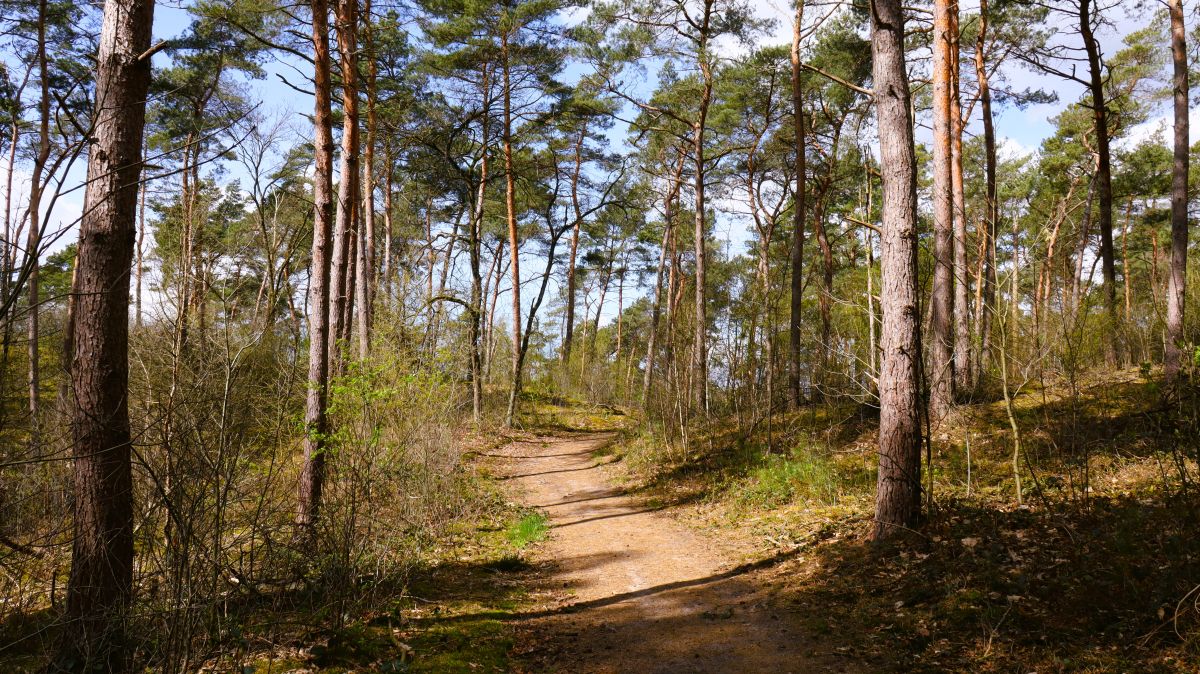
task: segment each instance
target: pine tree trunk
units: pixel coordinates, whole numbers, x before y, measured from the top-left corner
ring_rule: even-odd
[[[309,290],[309,367],[305,417],[304,464],[300,480],[297,522],[310,533],[317,519],[324,485],[326,458],[326,440],[329,430],[327,413],[331,325],[331,247],[333,235],[333,200],[332,183],[334,144],[332,132],[332,112],[331,57],[328,42],[328,0],[311,0],[313,24],[315,109],[314,118],[315,145],[314,150],[315,169],[313,178],[314,218],[311,271]]]
[[[791,51],[791,78],[795,148],[794,169],[795,177],[793,209],[793,233],[790,252],[790,295],[788,388],[790,405],[795,409],[799,406],[802,398],[800,376],[802,352],[801,339],[805,205],[805,181],[806,177],[805,132],[800,54],[804,6],[804,0],[797,0]]]
[[[932,160],[933,179],[932,194],[934,241],[934,268],[930,312],[930,414],[935,422],[949,413],[953,400],[952,324],[953,320],[954,266],[954,228],[952,182],[951,102],[952,76],[951,33],[952,27],[951,0],[934,0],[933,61],[933,137]]]
[[[642,399],[643,410],[648,405],[653,379],[653,373],[657,357],[659,326],[663,307],[663,281],[673,234],[673,226],[674,206],[681,187],[683,170],[686,154],[680,150],[679,158],[664,201],[664,229],[660,254],[656,277],[654,301],[652,309],[650,329],[647,346],[646,367],[643,380]]]
[[[63,641],[55,659],[58,667],[70,671],[126,672],[130,667],[125,630],[126,613],[132,593],[133,547],[133,503],[130,424],[128,410],[128,343],[130,272],[136,235],[136,214],[146,102],[151,72],[149,59],[138,59],[149,48],[153,21],[152,0],[108,0],[105,4],[97,61],[94,123],[78,249],[76,282],[73,289],[76,305],[73,353],[87,355],[71,368],[73,389],[74,532]]]
[[[980,347],[976,355],[974,381],[978,382],[981,378],[990,349],[991,331],[996,297],[995,240],[998,223],[997,164],[996,139],[990,87],[986,62],[986,52],[988,20],[988,0],[980,0],[979,19],[975,53],[975,69],[983,122],[985,157],[985,186],[983,263],[981,301],[976,309]]]
[[[363,7],[363,35],[367,66],[366,89],[367,112],[366,141],[363,150],[362,214],[359,241],[359,344],[359,358],[365,360],[370,353],[377,282],[375,251],[376,247],[374,153],[378,126],[376,102],[377,63],[374,50],[371,10],[371,0],[365,0]]]
[[[506,178],[506,212],[511,260],[512,290],[512,328],[513,332],[511,386],[505,420],[506,427],[512,428],[517,413],[519,396],[521,389],[522,360],[523,352],[521,348],[521,311],[519,257],[520,248],[518,236],[515,197],[515,181],[512,142],[511,69],[508,39],[509,33],[502,33],[501,50],[502,65],[503,125],[503,150]]]
[[[954,220],[953,234],[954,244],[954,300],[953,305],[954,327],[954,347],[953,352],[954,374],[954,394],[962,398],[969,395],[973,388],[972,369],[969,293],[968,281],[970,274],[967,253],[967,230],[963,162],[963,144],[964,122],[962,115],[960,83],[960,30],[958,1],[954,0],[950,10],[950,35],[951,75],[950,109],[951,127],[951,183]]]
[[[919,378],[921,349],[917,292],[916,181],[914,141],[904,47],[904,20],[900,0],[872,0],[872,67],[880,143],[882,190],[882,273],[881,306],[883,317],[881,370],[879,380],[880,407],[879,466],[873,539],[884,539],[902,528],[915,526],[920,516],[921,480],[920,451],[921,447]]]
[[[1167,334],[1165,356],[1165,369],[1168,380],[1176,379],[1181,368],[1184,321],[1188,235],[1189,124],[1188,68],[1183,8],[1183,0],[1169,0],[1172,39],[1171,44],[1173,68],[1174,140],[1171,197],[1171,262],[1167,294]]]
[[[1100,252],[1104,279],[1106,308],[1111,322],[1110,328],[1115,329],[1117,316],[1115,262],[1113,239],[1113,201],[1111,171],[1110,144],[1107,109],[1104,87],[1104,72],[1098,45],[1092,30],[1092,0],[1079,0],[1079,21],[1089,68],[1091,101],[1097,145],[1097,177],[1098,223],[1101,239]],[[1114,340],[1108,340],[1112,347],[1109,358],[1114,357],[1119,349]]]
[[[331,270],[330,328],[332,360],[331,367],[334,374],[341,374],[344,363],[345,338],[349,334],[347,317],[352,310],[351,296],[354,280],[352,273],[355,223],[359,200],[358,178],[359,166],[359,135],[357,73],[358,62],[357,51],[357,0],[337,0],[335,28],[343,82],[343,122],[342,147]]]
[[[707,330],[707,314],[706,291],[707,281],[706,250],[707,228],[705,208],[705,153],[704,140],[707,114],[712,94],[712,75],[702,48],[700,60],[703,82],[698,114],[693,129],[695,224],[694,238],[695,254],[695,325],[693,351],[693,377],[694,397],[699,411],[707,416],[708,408],[707,383],[708,379]]]
[[[575,145],[575,153],[574,157],[575,167],[571,185],[571,198],[574,215],[574,220],[568,261],[566,289],[566,322],[562,353],[562,360],[564,364],[569,362],[573,341],[575,321],[576,299],[576,266],[580,229],[582,222],[582,211],[578,195],[578,187],[582,166],[582,148],[587,129],[586,124],[581,130]]]

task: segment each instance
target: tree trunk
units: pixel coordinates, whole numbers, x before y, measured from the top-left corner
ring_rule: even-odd
[[[932,160],[933,179],[932,194],[934,241],[934,267],[930,305],[930,413],[935,423],[949,412],[953,402],[952,325],[953,321],[954,267],[954,220],[952,192],[951,90],[952,86],[952,20],[951,0],[934,0],[933,60],[933,137]]]
[[[50,156],[50,101],[46,38],[47,0],[38,0],[37,57],[40,85],[38,148],[29,187],[27,252],[30,262],[28,281],[28,293],[27,342],[29,362],[28,377],[28,394],[30,417],[30,445],[40,454],[40,337],[39,333],[40,309],[39,283],[41,236],[41,203],[43,172]]]
[[[1124,319],[1128,322],[1131,318],[1131,311],[1132,307],[1130,277],[1131,271],[1128,252],[1128,237],[1133,205],[1133,198],[1131,194],[1127,200],[1126,209],[1121,238],[1122,246],[1122,275],[1124,310]]]
[[[1184,320],[1188,234],[1189,125],[1188,69],[1183,8],[1183,0],[1169,0],[1171,27],[1171,46],[1173,66],[1174,144],[1171,196],[1171,263],[1167,294],[1167,334],[1165,354],[1165,371],[1169,381],[1177,377],[1181,367]]]
[[[1092,0],[1080,0],[1079,9],[1080,28],[1089,66],[1091,102],[1097,143],[1097,175],[1098,223],[1101,239],[1100,252],[1104,279],[1106,308],[1112,323],[1111,328],[1115,328],[1117,315],[1115,266],[1113,238],[1112,194],[1110,144],[1104,88],[1104,74],[1098,45],[1091,27],[1092,13]],[[1109,340],[1110,345],[1115,346],[1114,340]]]
[[[385,297],[389,302],[392,298],[392,261],[393,255],[392,244],[394,233],[392,216],[393,194],[393,177],[391,153],[385,147],[385,164],[386,170],[384,178],[383,206],[384,232],[383,253],[380,268],[380,279],[384,289]]]
[[[643,409],[648,404],[653,378],[653,371],[655,366],[659,326],[661,318],[663,298],[663,278],[672,239],[674,204],[681,188],[682,176],[686,154],[681,150],[664,202],[664,229],[655,285],[655,293],[647,348],[646,367],[643,380],[642,399]]]
[[[507,269],[502,265],[505,239],[500,237],[497,244],[496,252],[493,258],[495,262],[495,280],[493,285],[491,301],[487,319],[485,345],[485,359],[484,374],[485,380],[490,378],[492,365],[494,360],[496,343],[495,330],[495,318],[500,292],[500,284]]]
[[[797,408],[801,401],[800,373],[802,352],[801,341],[804,229],[805,217],[805,175],[806,171],[805,138],[800,53],[804,7],[804,0],[797,0],[791,49],[791,78],[795,148],[794,169],[795,177],[793,211],[793,233],[790,254],[790,289],[791,293],[789,327],[789,401],[792,408]]]
[[[364,0],[363,11],[363,33],[367,67],[366,90],[367,111],[366,140],[363,152],[362,216],[360,219],[358,289],[359,301],[358,324],[359,359],[364,360],[369,356],[374,313],[376,278],[375,242],[376,236],[375,209],[374,147],[376,142],[377,128],[376,92],[377,66],[373,48],[373,31],[371,25],[371,0]]]
[[[980,0],[979,21],[975,53],[975,67],[979,93],[984,134],[985,160],[985,185],[983,265],[981,303],[976,309],[979,328],[980,347],[976,360],[974,382],[980,381],[990,348],[991,332],[996,296],[995,241],[998,222],[997,167],[996,139],[990,88],[986,63],[986,45],[988,21],[988,0]]]
[[[832,334],[833,264],[832,247],[826,231],[825,214],[825,197],[832,181],[832,175],[828,175],[823,183],[821,193],[815,198],[813,210],[815,231],[822,258],[822,285],[819,297],[819,310],[821,318],[821,333],[819,383],[824,387],[828,382],[828,375]],[[831,174],[836,164],[835,155],[831,153],[829,166]],[[823,389],[820,394],[825,395]]]
[[[313,25],[315,110],[314,117],[315,146],[314,151],[315,167],[313,179],[314,219],[311,276],[309,288],[309,367],[305,417],[304,464],[300,480],[297,522],[310,533],[318,515],[325,477],[326,441],[329,430],[327,411],[331,325],[331,240],[333,236],[333,204],[332,181],[334,145],[332,131],[332,115],[331,58],[328,42],[328,0],[311,0]]]
[[[1079,238],[1074,257],[1075,266],[1071,281],[1071,295],[1070,306],[1068,310],[1073,323],[1078,317],[1081,301],[1083,261],[1090,241],[1092,215],[1098,178],[1098,173],[1093,173],[1089,184],[1089,188],[1081,220]]]
[[[483,366],[481,338],[485,292],[481,272],[481,245],[488,179],[488,144],[490,115],[485,113],[482,117],[480,169],[480,175],[474,214],[470,225],[469,248],[471,281],[470,314],[471,326],[470,330],[471,352],[472,403],[473,419],[477,425],[482,421],[483,405]],[[482,70],[481,87],[484,111],[490,110],[490,65],[485,63]]]
[[[694,240],[695,252],[695,324],[693,352],[693,375],[694,397],[699,411],[707,416],[708,410],[707,383],[708,377],[706,279],[706,248],[705,159],[704,139],[708,109],[712,95],[713,83],[711,70],[705,59],[707,55],[702,46],[700,53],[699,63],[703,80],[698,116],[693,125],[695,224]]]
[[[585,122],[576,142],[574,159],[575,167],[571,185],[571,198],[574,214],[574,218],[567,270],[566,307],[566,321],[562,353],[562,363],[568,363],[570,359],[574,333],[576,301],[576,266],[579,237],[582,220],[582,212],[578,196],[578,187],[582,166],[582,149],[586,134],[587,126]]]
[[[56,656],[56,665],[63,670],[123,672],[129,670],[128,645],[125,639],[125,616],[132,593],[133,545],[133,503],[130,424],[128,412],[128,342],[130,273],[136,232],[136,214],[146,102],[151,73],[150,59],[138,59],[149,48],[153,21],[153,0],[108,0],[105,5],[97,59],[93,141],[89,155],[86,189],[78,245],[74,353],[87,356],[71,367],[73,388],[74,532],[63,641]]]
[[[506,427],[512,428],[517,412],[519,395],[521,390],[521,377],[523,354],[521,347],[521,306],[520,295],[519,246],[515,198],[515,181],[512,146],[511,71],[509,44],[509,32],[504,32],[501,39],[503,115],[503,150],[506,178],[506,211],[511,259],[512,293],[512,328],[513,332],[511,386],[505,420]]]
[[[965,123],[962,116],[960,84],[960,30],[958,1],[954,0],[950,10],[950,34],[951,80],[950,103],[951,138],[951,184],[954,221],[953,233],[954,285],[953,311],[954,325],[954,347],[953,352],[954,374],[954,395],[961,397],[967,396],[973,389],[970,320],[970,308],[968,302],[969,285],[967,281],[970,275],[967,254],[967,232],[963,159],[963,136]]]
[[[139,186],[139,199],[136,250],[135,279],[135,325],[140,329],[143,325],[142,295],[144,268],[145,207],[146,192],[148,185],[144,179]]]
[[[351,271],[353,261],[355,218],[359,200],[358,178],[359,156],[359,140],[357,70],[358,64],[357,47],[357,0],[337,0],[335,15],[335,26],[343,83],[343,121],[342,148],[331,271],[330,330],[333,374],[341,374],[344,362],[345,337],[348,333],[347,317],[352,307],[353,278]]]
[[[881,257],[882,361],[879,383],[880,406],[879,459],[875,525],[871,538],[878,540],[888,537],[901,528],[915,526],[920,516],[921,479],[920,454],[921,447],[919,378],[921,349],[917,288],[916,183],[914,143],[904,48],[904,20],[900,0],[872,0],[872,67],[880,143],[882,191],[882,246]]]

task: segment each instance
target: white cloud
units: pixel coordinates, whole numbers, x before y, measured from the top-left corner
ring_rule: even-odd
[[[1034,154],[1037,150],[1026,145],[1008,136],[1001,136],[998,141],[997,146],[997,153],[1001,161],[1014,159]]]
[[[1120,139],[1115,144],[1116,148],[1123,150],[1129,150],[1147,141],[1155,141],[1168,146],[1172,143],[1173,125],[1173,112],[1168,112],[1133,127]],[[1189,127],[1193,129],[1200,128],[1200,108],[1192,108],[1189,112]],[[1195,139],[1197,134],[1192,133],[1190,138]]]

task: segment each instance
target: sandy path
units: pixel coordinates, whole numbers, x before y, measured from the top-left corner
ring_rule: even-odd
[[[536,555],[550,570],[543,584],[553,597],[544,609],[530,615],[522,631],[523,671],[593,673],[767,672],[771,674],[854,671],[853,666],[809,640],[786,608],[774,604],[771,590],[756,582],[756,573],[737,566],[721,545],[627,495],[611,484],[605,469],[593,457],[593,452],[613,437],[597,434],[564,438],[543,438],[507,447],[506,476],[523,502],[548,514],[551,521],[551,535]]]

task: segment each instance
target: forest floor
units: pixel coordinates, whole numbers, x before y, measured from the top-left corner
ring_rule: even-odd
[[[717,420],[683,438],[668,439],[617,409],[559,400],[528,399],[521,430],[465,438],[470,490],[482,504],[453,525],[404,577],[379,585],[335,621],[301,601],[286,615],[275,608],[247,622],[245,645],[222,655],[208,671],[279,673],[407,672],[424,674],[730,672],[1080,672],[1200,672],[1200,496],[1196,442],[1200,397],[1167,408],[1152,376],[1131,370],[1103,373],[1068,386],[1053,382],[1023,391],[1010,411],[1022,434],[1023,500],[1015,492],[1009,410],[995,397],[961,407],[934,432],[925,475],[932,475],[934,498],[921,529],[881,546],[866,542],[873,504],[876,418],[865,405],[829,404],[776,414],[769,426],[750,415]],[[0,647],[0,669],[23,671],[13,658]],[[20,626],[3,624],[0,637]]]
[[[507,499],[500,523],[470,524],[449,560],[415,574],[395,632],[412,651],[402,672],[769,672],[1200,672],[1200,518],[1188,420],[1167,416],[1154,381],[1133,370],[1103,374],[1070,390],[1057,384],[1024,392],[1012,410],[1024,437],[1025,502],[1015,500],[1006,408],[995,398],[964,406],[935,432],[931,459],[935,500],[922,529],[883,545],[869,544],[877,425],[869,409],[852,405],[821,406],[775,415],[769,436],[763,420],[724,418],[680,441],[669,442],[617,410],[561,401],[529,400],[523,431],[497,435],[476,451],[473,461],[487,485]]]

